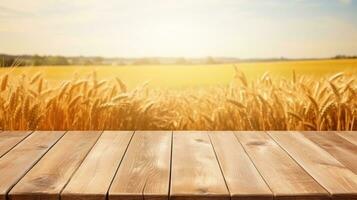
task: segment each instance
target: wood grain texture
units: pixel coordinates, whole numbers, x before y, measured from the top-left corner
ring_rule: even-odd
[[[35,163],[56,143],[65,132],[34,132],[9,152],[0,159],[0,200],[6,200],[6,195],[13,186],[25,175],[28,170],[30,170]]]
[[[337,132],[338,135],[344,138],[355,145],[357,145],[357,131],[353,131],[355,132]]]
[[[269,135],[283,148],[316,180],[325,188],[327,189],[334,199],[357,199],[357,175],[355,174],[343,165],[330,154],[308,139],[302,134],[298,132],[270,132]]]
[[[274,194],[276,199],[293,199],[297,200],[318,199],[328,199],[329,197],[327,192],[303,169],[272,139],[265,132],[236,132],[236,136],[252,160],[256,167],[267,183]]]
[[[210,132],[209,135],[220,165],[228,187],[232,200],[237,199],[252,199],[261,199],[259,200],[268,199],[273,199],[273,195],[269,188],[261,176],[237,139],[234,135],[234,133],[230,131],[231,132]]]
[[[13,200],[49,199],[50,200],[59,199],[61,191],[72,175],[81,163],[87,154],[100,136],[101,132],[77,132],[73,131],[71,132],[67,132],[50,150],[14,187],[8,194],[9,198]]]
[[[207,132],[174,132],[173,143],[172,162],[170,198],[174,200],[198,199],[201,200],[206,199],[229,200],[230,196],[218,162],[216,158],[215,153],[209,139]]]
[[[204,132],[164,132],[160,131],[130,132],[67,132],[35,132],[31,133],[19,132],[0,132],[0,200],[10,199],[19,200],[47,199],[78,200],[114,199],[127,200],[165,200],[169,198],[181,200],[229,200],[264,200],[273,198],[279,200],[319,200],[324,199],[357,200],[356,156],[357,158],[356,132]]]
[[[101,136],[86,158],[76,172],[60,196],[62,200],[77,200],[81,199],[85,200],[105,200],[110,185],[113,179],[119,165],[123,157],[134,131],[105,131]]]
[[[167,199],[169,191],[170,165],[171,157],[171,149],[172,131],[138,131],[140,132],[135,132],[120,166],[111,186],[109,190],[109,199],[119,199],[123,200],[132,199]]]
[[[338,136],[336,132],[319,132],[313,131],[315,132],[301,132],[305,137],[309,139],[315,143],[320,147],[326,151],[339,161],[342,164],[348,168],[357,175],[357,146],[351,143],[343,138],[339,136]]]
[[[31,134],[31,131],[3,131],[5,132],[0,132],[0,157],[1,157],[10,150],[16,145],[20,142],[30,134]]]

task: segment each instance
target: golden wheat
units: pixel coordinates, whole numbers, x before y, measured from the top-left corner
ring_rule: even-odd
[[[17,76],[10,73],[0,77],[1,82],[0,93],[0,130],[148,130],[357,130],[357,119],[356,74],[340,73],[324,78],[315,78],[304,76],[298,76],[294,70],[292,74],[292,80],[278,79],[272,79],[268,73],[255,81],[249,82],[244,73],[236,69],[234,81],[228,86],[207,87],[199,89],[169,90],[165,89],[150,89],[145,84],[133,90],[129,91],[124,83],[118,78],[111,80],[98,80],[95,71],[88,79],[82,80],[75,78],[58,86],[49,85],[40,73],[30,77],[23,75]]]

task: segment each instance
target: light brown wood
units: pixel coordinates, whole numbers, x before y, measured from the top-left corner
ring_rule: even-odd
[[[172,162],[170,198],[174,200],[203,199],[207,199],[212,198],[218,200],[230,200],[230,195],[228,190],[213,149],[208,136],[207,132],[174,132],[173,143]]]
[[[126,150],[134,131],[105,131],[101,136],[96,144],[81,165],[65,188],[61,195],[61,200],[77,200],[81,199],[100,200],[105,200],[110,185]]]
[[[357,198],[357,175],[355,174],[343,165],[327,152],[311,141],[298,132],[292,132],[288,133],[284,132],[270,132],[269,134],[277,143],[289,153],[291,157],[295,160],[316,180],[325,188],[330,192],[335,199],[348,199]]]
[[[5,200],[8,192],[26,173],[37,162],[60,138],[65,132],[34,132],[0,159],[0,200]]]
[[[320,147],[326,151],[339,161],[342,164],[356,174],[357,174],[357,146],[351,143],[343,138],[339,136],[338,136],[336,132],[319,132],[313,131],[315,132],[302,132],[303,135],[315,143]]]
[[[36,132],[21,137],[19,132],[0,132],[0,149],[3,153],[0,157],[0,200],[10,199],[19,200],[47,199],[78,200],[116,199],[125,200],[165,200],[169,198],[181,200],[264,200],[268,199],[287,200],[313,200],[330,199],[332,193],[331,199],[346,200],[357,199],[356,157],[357,147],[354,143],[357,132],[201,132],[175,132],[173,137],[172,132],[147,131],[134,133],[129,131],[123,132],[70,132],[64,135],[64,132]]]
[[[59,194],[74,172],[78,167],[99,137],[101,132],[74,132],[67,132],[48,152],[13,188],[8,195],[10,199],[15,200],[45,199],[51,200],[54,199],[59,199]]]
[[[252,160],[256,167],[267,183],[277,199],[284,199],[289,198],[298,200],[315,199],[328,199],[328,193],[308,174],[276,143],[265,132],[236,132],[237,137]]]
[[[273,199],[273,195],[269,188],[259,173],[241,145],[238,141],[233,132],[229,131],[230,132],[209,132],[209,135],[220,165],[224,176],[232,199]]]
[[[0,132],[0,157],[1,157],[5,154],[30,134],[31,134],[31,131],[3,131],[5,132]]]
[[[170,131],[163,132],[157,131],[141,131],[139,132],[135,132],[120,166],[112,184],[109,190],[109,199],[121,200],[132,199],[167,199],[169,190],[170,165],[172,132]]]
[[[344,138],[355,145],[357,145],[357,131],[352,132],[352,131],[348,132],[337,132],[338,135]]]

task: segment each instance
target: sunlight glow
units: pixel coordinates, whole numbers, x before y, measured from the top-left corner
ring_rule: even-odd
[[[0,0],[0,53],[23,54],[36,54],[88,55],[134,57],[153,56],[201,57],[206,56],[227,56],[244,58],[259,57],[320,57],[333,56],[337,54],[353,54],[357,52],[357,6],[354,0],[315,1],[295,0],[290,1],[276,0],[259,1],[233,0],[157,0],[153,1],[127,0],[112,0],[103,2],[98,0],[63,0],[59,1],[49,0],[33,0],[29,1],[13,0]]]

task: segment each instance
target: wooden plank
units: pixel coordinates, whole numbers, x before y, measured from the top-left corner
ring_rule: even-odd
[[[236,136],[252,160],[256,167],[267,183],[274,194],[276,199],[293,199],[297,200],[318,199],[328,199],[329,197],[327,192],[288,155],[284,150],[279,147],[279,145],[264,132],[236,132]]]
[[[140,131],[135,133],[111,186],[109,192],[109,199],[167,199],[169,190],[170,165],[171,155],[171,148],[172,132],[150,131]]]
[[[334,199],[357,199],[357,175],[355,174],[343,165],[327,152],[298,132],[270,132],[269,135],[283,148],[289,153],[291,157],[295,160],[316,180],[325,188],[328,190]]]
[[[99,137],[102,132],[67,132],[56,144],[14,187],[9,193],[8,195],[10,199],[17,200],[46,199],[50,200],[55,199],[59,199],[59,194],[74,172],[78,167]]]
[[[315,131],[313,132],[301,132],[304,136],[312,141],[317,144],[323,149],[329,153],[335,158],[342,164],[348,168],[357,175],[357,149],[356,145],[353,144],[343,138],[339,136],[338,136],[336,132],[319,132]]]
[[[6,200],[6,195],[9,191],[32,167],[60,138],[65,132],[34,132],[9,152],[0,159],[0,175],[1,179],[0,184],[0,200]]]
[[[62,200],[74,200],[78,199],[105,200],[110,185],[112,181],[133,134],[133,131],[105,131],[101,136],[96,144],[78,169],[60,196]]]
[[[0,133],[0,157],[1,157],[5,154],[30,134],[31,134],[31,131],[5,131]]]
[[[357,145],[357,131],[351,131],[349,132],[337,132],[337,134],[347,140],[355,145]]]
[[[171,190],[170,198],[174,200],[203,199],[207,199],[212,198],[216,200],[228,200],[231,198],[221,171],[212,146],[209,139],[207,132],[174,132],[173,143],[172,161],[171,184]]]
[[[231,200],[249,199],[253,200],[254,199],[273,199],[273,195],[269,188],[259,173],[250,159],[241,145],[238,141],[233,132],[229,131],[230,132],[210,132],[209,134],[213,147],[215,151],[224,176],[231,196]]]

